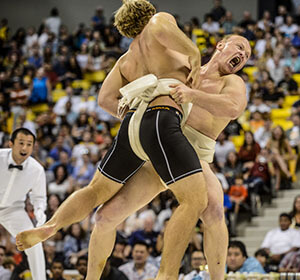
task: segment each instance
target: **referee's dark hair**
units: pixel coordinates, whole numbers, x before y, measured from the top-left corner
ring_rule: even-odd
[[[36,139],[36,137],[29,129],[22,127],[20,128],[19,128],[13,131],[13,132],[10,139],[13,144],[14,142],[14,141],[19,133],[21,133],[27,135],[31,135],[33,138],[33,143],[35,143]]]

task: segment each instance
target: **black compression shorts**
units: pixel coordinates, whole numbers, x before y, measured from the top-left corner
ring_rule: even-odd
[[[180,122],[182,115],[177,109],[169,106],[154,106],[147,109],[141,122],[140,133],[140,141],[143,148],[153,165],[155,169],[164,182],[168,185],[178,180],[198,172],[202,171],[201,165],[197,155],[193,148],[181,131]],[[129,111],[126,115],[122,123],[118,134],[113,144],[100,163],[98,168],[104,175],[113,180],[120,183],[125,183],[144,163],[132,150],[129,142],[128,133],[128,124],[133,113]]]

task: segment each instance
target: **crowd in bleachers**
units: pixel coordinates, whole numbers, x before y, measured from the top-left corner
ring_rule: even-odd
[[[97,95],[103,81],[116,61],[129,47],[131,40],[121,36],[113,25],[113,19],[105,20],[103,7],[97,7],[89,25],[80,23],[74,32],[70,31],[60,16],[57,8],[52,9],[49,16],[38,26],[21,27],[12,33],[8,19],[2,18],[0,28],[0,148],[7,148],[10,134],[14,129],[23,126],[34,132],[38,136],[33,155],[46,170],[48,199],[47,218],[51,217],[64,199],[77,190],[84,187],[91,180],[99,162],[117,133],[120,121],[102,110],[97,104]],[[276,14],[265,11],[262,18],[256,21],[248,11],[244,11],[242,20],[238,22],[233,14],[223,6],[221,0],[216,0],[210,12],[206,14],[202,24],[196,16],[183,24],[176,14],[178,24],[200,49],[203,65],[210,59],[216,44],[223,36],[232,33],[244,36],[249,40],[252,48],[252,55],[240,75],[246,83],[248,103],[247,110],[240,118],[231,122],[217,139],[215,159],[211,166],[222,184],[224,192],[224,204],[230,235],[237,236],[236,224],[242,219],[259,215],[261,205],[272,200],[280,189],[289,189],[295,181],[300,142],[300,13],[294,13],[285,6],[279,6]],[[178,205],[170,191],[161,194],[148,205],[134,214],[119,226],[116,244],[102,279],[123,279],[116,266],[132,280],[132,262],[148,263],[149,279],[158,271],[165,225]],[[83,221],[62,230],[44,244],[48,270],[54,271],[53,265],[58,270],[78,268],[77,280],[85,274],[88,242],[94,220],[93,213]],[[16,250],[13,240],[2,227],[0,233],[0,245],[4,246],[7,259],[0,258],[0,265],[12,270],[14,279],[22,279],[27,267],[25,256]],[[187,274],[197,267],[193,262],[198,261],[205,262],[202,247],[201,222],[199,222],[183,260],[182,273]],[[295,250],[287,252],[294,258],[286,258],[280,253],[276,263],[265,270],[300,271],[300,253]],[[300,207],[299,196],[295,201],[292,213],[284,217],[300,231]],[[265,268],[274,255],[271,249],[267,248],[256,253]],[[32,206],[28,201],[25,209],[35,222]],[[240,251],[243,258],[248,257],[240,243],[232,245]],[[200,252],[196,260],[193,251]],[[297,262],[296,267],[290,262]],[[233,267],[231,271],[239,270]]]

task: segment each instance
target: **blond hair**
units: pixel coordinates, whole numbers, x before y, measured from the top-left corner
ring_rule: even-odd
[[[152,16],[156,13],[156,9],[151,3],[146,0],[123,0],[123,5],[116,11],[115,17],[114,24],[118,30],[122,35],[130,38],[134,38],[141,33],[143,29],[149,21]]]

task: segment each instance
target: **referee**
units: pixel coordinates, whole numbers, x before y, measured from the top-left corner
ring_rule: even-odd
[[[32,154],[35,141],[35,135],[29,130],[25,128],[18,128],[13,132],[9,143],[10,149],[0,149],[0,223],[14,238],[19,232],[30,229],[34,227],[30,219],[25,210],[25,202],[26,196],[29,192],[30,199],[34,207],[34,212],[37,222],[37,226],[42,225],[46,219],[44,212],[46,207],[46,182],[44,169],[37,161],[29,156]],[[33,280],[46,280],[45,259],[41,242],[30,249],[25,250]]]

